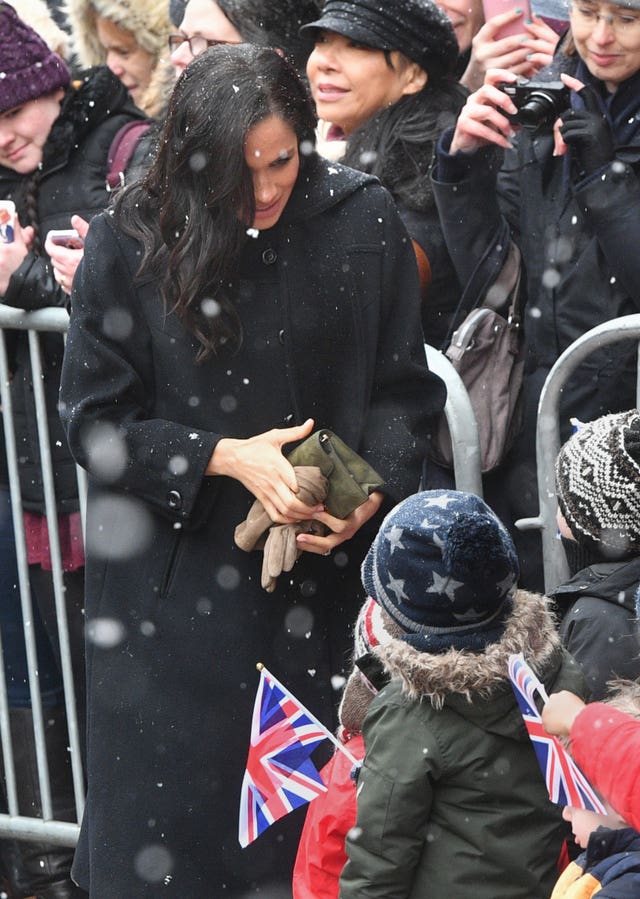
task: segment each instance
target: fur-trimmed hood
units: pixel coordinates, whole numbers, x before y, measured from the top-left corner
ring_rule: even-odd
[[[545,597],[519,589],[515,594],[512,613],[507,620],[503,636],[499,641],[488,645],[482,653],[451,649],[441,654],[420,652],[400,639],[391,639],[373,650],[391,677],[401,682],[403,692],[411,699],[426,699],[436,708],[442,707],[445,701],[455,695],[469,702],[476,698],[488,699],[498,691],[503,691],[508,682],[508,657],[521,652],[543,681],[546,673],[558,663],[561,652],[561,643]]]
[[[171,95],[176,84],[176,71],[170,61],[170,54],[168,48],[160,56],[153,71],[150,82],[139,102],[139,108],[149,117],[160,121],[164,120]]]
[[[63,8],[71,29],[73,51],[76,55],[81,69],[105,63],[106,54],[97,37],[95,21],[97,15],[103,16],[134,35],[138,44],[158,58],[167,46],[168,36],[173,29],[168,17],[168,0],[65,0]]]

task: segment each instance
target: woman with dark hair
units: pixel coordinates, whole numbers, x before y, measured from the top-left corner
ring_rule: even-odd
[[[426,341],[440,347],[449,332],[450,316],[459,301],[459,284],[443,240],[430,180],[436,142],[444,129],[454,122],[465,101],[466,92],[452,77],[459,51],[453,27],[446,15],[430,0],[389,0],[383,5],[377,0],[327,0],[319,19],[304,27],[301,32],[315,34],[315,45],[306,67],[319,118],[322,153],[355,168],[376,175],[392,194],[411,237],[421,273],[423,293],[423,324]]]
[[[372,177],[323,161],[313,150],[315,119],[297,73],[277,52],[246,45],[212,47],[194,60],[180,77],[170,103],[157,159],[143,182],[122,191],[113,213],[93,222],[75,284],[61,395],[62,413],[72,451],[90,474],[86,601],[89,671],[88,800],[73,874],[95,896],[164,895],[204,899],[245,895],[258,884],[275,897],[274,880],[288,881],[296,842],[281,835],[300,821],[278,822],[241,854],[238,846],[237,815],[253,707],[256,662],[264,661],[328,724],[333,715],[332,677],[340,673],[348,647],[348,619],[361,600],[359,564],[385,507],[417,488],[430,415],[443,407],[442,385],[426,368],[420,335],[418,278],[410,244],[388,193]],[[381,472],[386,484],[343,521],[301,501],[295,471],[281,450],[308,435],[315,424],[332,430]],[[325,525],[327,536],[300,533],[295,543],[302,557],[269,595],[260,588],[261,554],[240,552],[232,536],[257,497],[273,523],[294,525],[312,519]]]

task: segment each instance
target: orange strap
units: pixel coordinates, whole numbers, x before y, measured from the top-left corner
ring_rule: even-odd
[[[426,298],[432,279],[432,273],[429,260],[426,254],[420,245],[413,239],[412,243],[416,258],[418,269],[422,295],[423,299]]]

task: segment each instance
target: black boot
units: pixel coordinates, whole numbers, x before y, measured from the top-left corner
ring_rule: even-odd
[[[0,852],[11,886],[12,895],[18,899],[32,896],[36,899],[79,899],[88,895],[71,881],[70,872],[74,852],[72,848],[20,840],[11,839],[0,841]],[[76,817],[65,714],[63,707],[43,708],[45,735],[50,781],[53,816],[55,820],[74,821]],[[19,808],[20,814],[32,817],[40,817],[42,810],[38,778],[32,712],[30,708],[10,710],[10,717]]]

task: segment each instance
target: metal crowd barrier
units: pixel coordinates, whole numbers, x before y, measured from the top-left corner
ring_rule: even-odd
[[[79,824],[53,820],[36,649],[14,425],[5,329],[28,331],[38,431],[43,471],[46,513],[51,548],[53,581],[59,632],[61,661],[77,820],[81,820],[84,803],[84,784],[69,641],[50,445],[47,422],[39,332],[55,332],[65,336],[68,326],[68,315],[65,310],[49,308],[29,313],[0,304],[0,401],[2,406],[21,600],[42,808],[42,818],[19,815],[2,647],[0,639],[0,742],[4,762],[8,813],[0,813],[0,838],[9,836],[73,847],[79,834]],[[585,334],[563,353],[548,376],[539,403],[536,451],[537,455],[540,510],[539,516],[515,522],[519,528],[541,529],[546,590],[550,589],[566,577],[566,564],[560,543],[556,538],[554,468],[560,445],[558,407],[563,385],[573,371],[593,350],[623,339],[640,339],[640,315],[631,315],[601,325]],[[452,438],[456,488],[482,496],[480,453],[477,423],[464,384],[447,358],[432,346],[424,345],[429,368],[444,380],[448,393],[445,410]],[[83,527],[86,519],[86,474],[78,467],[78,487]],[[640,398],[640,373],[637,393]]]
[[[456,489],[483,497],[480,448],[477,421],[466,389],[463,382],[455,368],[444,354],[430,345],[424,344],[429,369],[441,377],[447,387],[447,398],[444,410],[450,432],[453,451],[453,466]]]
[[[556,362],[548,375],[539,400],[537,420],[536,450],[538,481],[539,516],[517,520],[516,526],[521,529],[537,529],[541,530],[545,588],[546,593],[567,579],[569,573],[561,542],[557,539],[555,477],[555,460],[560,449],[559,402],[564,385],[576,368],[595,350],[623,340],[640,339],[640,313],[614,319],[597,326],[584,334],[566,349]],[[639,359],[636,405],[640,404],[640,363]]]
[[[0,837],[11,836],[27,840],[42,841],[61,846],[76,846],[80,824],[53,820],[49,773],[45,743],[43,711],[39,685],[38,666],[18,466],[5,329],[28,331],[34,398],[41,458],[47,523],[51,550],[52,574],[59,634],[62,675],[77,821],[81,820],[84,803],[84,783],[69,641],[50,443],[47,422],[39,332],[55,332],[65,335],[68,327],[68,314],[64,309],[49,308],[28,313],[0,304],[0,397],[3,419],[24,631],[42,812],[42,817],[28,817],[19,814],[18,800],[9,717],[9,709],[2,647],[0,642],[0,740],[4,763],[8,813],[0,813]],[[78,484],[83,525],[86,507],[86,475],[78,468]]]

